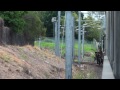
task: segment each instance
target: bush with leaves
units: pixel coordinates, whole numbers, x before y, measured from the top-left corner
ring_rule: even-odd
[[[39,18],[39,13],[36,11],[29,11],[28,14],[27,13],[24,17],[24,19],[26,23],[24,28],[24,32],[30,37],[35,39],[36,38],[40,37],[41,35],[41,37],[44,36],[45,36],[46,32],[46,28],[44,27],[44,23],[42,22],[40,16]]]
[[[42,11],[40,12],[39,10],[39,14],[41,18],[42,17],[41,21],[42,20],[43,23],[44,21],[44,25],[46,28],[47,29],[46,34],[47,37],[53,37],[54,33],[53,32],[53,23],[51,21],[52,17],[57,17],[57,11]]]
[[[14,32],[18,33],[22,33],[24,29],[23,30],[25,23],[25,22],[23,18],[22,18],[26,13],[27,15],[27,11],[0,11],[0,17],[2,17],[4,19],[5,23],[5,25],[11,28]]]
[[[98,42],[99,40],[101,29],[100,30],[101,22],[99,20],[95,20],[90,14],[87,18],[84,19],[89,21],[86,21],[86,23],[88,27],[85,27],[85,31],[86,31],[85,35],[85,39],[90,40],[88,41],[93,41],[91,40],[96,39]]]

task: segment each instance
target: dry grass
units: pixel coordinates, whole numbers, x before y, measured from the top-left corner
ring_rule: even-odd
[[[9,61],[11,58],[9,54],[3,51],[0,51],[0,57],[1,59],[7,61],[5,62],[9,62]]]
[[[9,74],[15,72],[14,74],[14,78],[23,78],[23,79],[26,78],[33,78],[38,79],[36,78],[42,79],[46,79],[51,78],[55,79],[56,77],[56,79],[60,78],[64,79],[65,77],[65,60],[55,56],[54,53],[46,49],[41,49],[37,47],[33,47],[29,45],[23,46],[24,47],[16,46],[10,46],[10,45],[5,47],[1,46],[0,47],[0,60],[9,62],[8,64],[10,64],[9,71],[7,68],[6,71],[6,72],[10,73],[8,74],[11,75],[13,74]],[[75,67],[73,67],[73,73],[77,72],[76,71]],[[6,78],[13,78],[12,76],[6,76]],[[21,67],[22,68],[20,71],[18,67]],[[6,64],[4,63],[6,62],[2,62],[3,63],[2,65]],[[1,71],[4,66],[5,69],[4,65],[0,70]],[[19,70],[19,74],[15,74],[17,73],[16,72],[18,73]],[[13,72],[10,71],[14,70],[13,71]],[[14,69],[16,68],[17,70]],[[4,72],[3,74],[5,74]],[[21,75],[23,76],[20,76]]]
[[[29,45],[23,46],[24,47],[16,46],[12,46],[8,45],[10,46],[4,46],[6,47],[0,46],[0,78],[5,78],[12,79],[10,78],[16,79],[20,78],[21,79],[64,79],[65,77],[65,60],[58,57],[54,55],[55,54],[47,49],[41,49],[37,47],[33,47]],[[85,72],[79,73],[80,70],[73,65],[72,70],[73,78],[77,78],[78,79],[83,78],[83,76],[88,75],[88,77],[91,77],[92,73],[88,74]],[[87,71],[89,72],[88,69]]]

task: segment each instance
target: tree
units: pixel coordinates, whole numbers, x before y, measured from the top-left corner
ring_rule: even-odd
[[[41,20],[42,16],[41,18],[40,13],[43,13],[41,12],[33,11],[29,11],[28,14],[27,13],[24,17],[24,19],[26,23],[24,29],[24,34],[25,32],[28,36],[29,35],[30,38],[34,39],[40,37],[40,36],[43,37],[46,35],[46,27],[45,29],[44,24]]]
[[[41,14],[42,14],[42,22],[44,22],[44,26],[47,28],[46,35],[48,37],[53,37],[53,23],[51,21],[52,17],[57,17],[57,11],[43,11],[42,13],[38,12]]]
[[[78,29],[78,27],[77,27],[76,26],[78,26],[78,18],[79,18],[78,11],[74,11],[72,12],[75,20],[75,33],[75,39],[78,39],[78,31],[76,31],[76,29]],[[81,20],[83,20],[84,19],[84,15],[81,11]],[[84,23],[85,22],[81,22],[81,27]]]
[[[44,25],[47,29],[46,34],[46,36],[51,37],[53,37],[54,33],[53,32],[53,23],[51,21],[52,17],[57,17],[58,11],[41,11],[42,13],[41,14],[43,23],[44,21]],[[77,23],[78,15],[78,11],[72,11],[73,15],[75,18],[75,26],[78,26],[78,21]],[[65,11],[61,11],[61,24],[64,25],[65,15]],[[83,20],[84,15],[85,14],[81,13],[81,17]]]
[[[14,32],[18,33],[22,33],[23,32],[23,28],[25,24],[25,22],[23,18],[22,18],[26,13],[27,15],[27,11],[0,11],[0,17],[2,17],[4,19],[5,23],[5,25],[11,28]]]
[[[86,33],[85,34],[85,39],[91,41],[92,41],[94,37],[97,41],[99,41],[100,33],[101,28],[100,30],[101,22],[102,21],[97,20],[97,21],[90,15],[86,18],[85,19],[85,20],[89,20],[90,21],[86,21],[86,23],[88,27],[85,28]]]
[[[45,36],[46,32],[46,27],[45,29],[44,24],[41,20],[42,18],[43,17],[39,14],[43,12],[33,11],[0,11],[0,17],[2,17],[5,21],[5,25],[10,28],[11,28],[10,36],[11,40],[12,45],[13,44],[20,45],[30,44],[33,45],[34,43],[35,38],[38,38],[40,36]]]
[[[103,19],[104,14],[105,16],[105,11],[90,11],[88,12],[90,16],[91,15],[95,17],[99,20]]]

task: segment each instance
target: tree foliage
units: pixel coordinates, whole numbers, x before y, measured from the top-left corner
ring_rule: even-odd
[[[56,11],[0,11],[0,17],[2,17],[5,21],[5,25],[11,28],[14,32],[24,34],[24,33],[30,37],[31,38],[38,38],[40,36],[44,36],[46,35],[48,37],[53,37],[54,33],[53,23],[51,21],[52,17],[57,17],[58,12]],[[87,22],[86,23],[90,26],[92,27],[86,27],[85,30],[87,31],[85,35],[85,38],[88,40],[92,40],[94,38],[98,40],[99,39],[99,35],[100,31],[98,28],[101,24],[100,19],[97,20],[97,21],[92,17],[93,13],[95,15],[99,15],[97,14],[103,15],[103,13],[99,12],[89,12],[89,16],[84,20],[92,20]],[[75,26],[78,26],[78,11],[72,11],[73,17],[74,15],[75,22]],[[64,25],[65,17],[65,11],[61,11],[61,25]],[[82,12],[81,17],[82,21],[84,19],[84,15]],[[78,38],[78,32],[76,32],[75,35],[76,38]],[[82,25],[86,22],[82,22],[81,25]],[[79,27],[75,27],[75,31],[77,28]]]
[[[11,28],[11,30],[12,30],[17,33],[22,34],[26,33],[33,38],[35,38],[39,36],[45,36],[46,30],[44,26],[43,20],[42,22],[41,19],[42,21],[42,16],[43,16],[42,12],[38,11],[0,11],[0,17],[2,17],[4,19],[5,23],[5,25]]]
[[[41,11],[42,13],[42,21],[44,22],[44,26],[47,28],[46,35],[46,36],[51,37],[53,37],[54,33],[53,30],[54,28],[52,27],[54,27],[52,22],[51,21],[52,17],[57,17],[58,11]],[[75,18],[75,26],[79,25],[78,24],[77,19],[78,21],[78,11],[72,11],[72,13]],[[61,11],[61,25],[63,26],[65,22],[64,23],[65,17],[65,11]],[[81,17],[83,20],[84,15],[82,12]]]
[[[105,11],[89,11],[89,13],[88,11],[89,15],[91,15],[95,17],[99,20],[101,20],[105,14]]]
[[[44,24],[41,20],[42,17],[40,17],[40,12],[36,11],[29,11],[24,17],[24,19],[26,23],[24,28],[24,32],[28,34],[29,36],[33,38],[37,38],[41,36],[45,36],[46,32],[46,27],[45,29]]]
[[[90,21],[86,21],[86,25],[89,26],[85,28],[86,33],[85,34],[85,39],[90,40],[88,41],[92,41],[94,37],[98,42],[99,40],[101,29],[101,21],[97,20],[96,20],[91,16],[87,16],[89,17],[85,18],[85,20],[89,20]]]
[[[26,11],[0,11],[0,17],[2,17],[4,19],[5,23],[5,25],[11,28],[12,28],[13,31],[18,33],[22,33],[23,32],[23,28],[25,24],[25,22],[23,18],[22,17],[28,12]]]
[[[47,29],[46,34],[47,37],[53,37],[53,23],[51,21],[52,17],[57,17],[57,11],[43,11],[42,14],[42,22],[44,22],[44,25]]]

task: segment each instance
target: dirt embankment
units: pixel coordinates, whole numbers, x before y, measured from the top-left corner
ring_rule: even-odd
[[[29,45],[23,46],[24,47],[16,46],[12,46],[8,45],[6,46],[0,46],[0,79],[65,79],[65,60],[55,56],[53,52],[49,50],[45,49],[40,49],[37,47],[33,47]],[[81,62],[81,64],[79,67],[78,63],[73,64],[72,71],[73,79],[99,79],[101,78],[102,70],[102,66],[97,66],[95,62],[91,61],[91,58],[87,57],[89,58],[85,58],[85,61],[88,61],[84,63]]]
[[[40,49],[36,47],[29,46],[29,45],[21,47],[17,46],[13,46],[7,45],[9,46],[0,46],[0,79],[64,79],[65,77],[65,60],[57,57],[50,51],[46,49]],[[77,71],[73,65],[73,75],[76,74]]]

